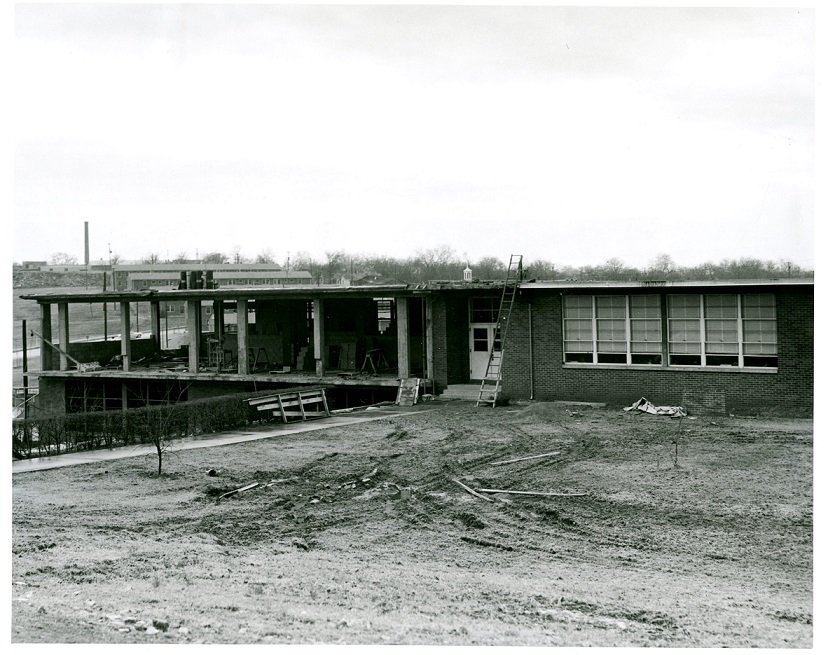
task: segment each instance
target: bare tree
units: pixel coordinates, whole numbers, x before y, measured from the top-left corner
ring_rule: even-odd
[[[659,275],[666,278],[670,277],[675,273],[677,268],[675,263],[671,256],[667,254],[661,253],[656,256],[649,268],[649,273]]]
[[[471,264],[470,268],[472,268],[474,277],[485,280],[495,280],[504,279],[506,275],[506,265],[500,260],[493,256],[487,256],[479,259],[478,261]]]
[[[202,263],[213,264],[222,264],[227,263],[227,256],[222,253],[218,252],[213,252],[207,254],[202,257]]]
[[[188,258],[188,254],[183,251],[178,253],[172,261],[173,263],[177,263],[181,264],[188,263],[189,259]]]
[[[78,261],[76,257],[63,252],[58,252],[52,254],[50,258],[50,263],[53,265],[77,265]]]
[[[157,253],[149,253],[142,258],[142,263],[152,265],[160,263],[160,255]]]
[[[524,268],[526,277],[530,279],[548,280],[558,278],[558,273],[554,264],[546,260],[536,259],[528,263]]]
[[[339,250],[337,251],[326,251],[325,254],[327,261],[325,265],[325,274],[327,282],[332,283],[337,282],[340,276],[346,269],[346,264],[348,257],[344,251]]]
[[[255,263],[260,264],[268,264],[275,263],[275,259],[273,254],[270,249],[265,249],[258,254],[255,259]]]
[[[235,245],[231,252],[231,260],[233,264],[240,264],[245,263],[245,258],[241,255],[241,246]]]

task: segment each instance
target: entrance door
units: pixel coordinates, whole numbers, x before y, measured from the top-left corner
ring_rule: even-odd
[[[490,350],[494,345],[493,363],[498,365],[501,355],[501,346],[496,324],[470,324],[470,380],[482,380],[486,374]]]

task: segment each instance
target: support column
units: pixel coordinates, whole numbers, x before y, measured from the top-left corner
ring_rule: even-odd
[[[120,302],[121,349],[123,371],[127,373],[130,369],[131,355],[131,327],[130,302]]]
[[[238,368],[238,372],[241,376],[249,373],[248,333],[248,299],[239,299],[237,302],[237,332],[238,350],[237,354]]]
[[[54,370],[53,349],[47,342],[52,342],[52,321],[51,304],[44,303],[40,305],[41,313],[41,370],[45,371],[50,370]]]
[[[150,301],[151,327],[151,331],[155,346],[156,354],[160,354],[162,341],[161,336],[161,318],[160,305],[159,301]]]
[[[313,325],[314,353],[317,377],[322,377],[324,374],[324,305],[322,299],[313,299],[313,317],[314,315]]]
[[[224,331],[224,325],[223,300],[214,300],[213,303],[214,331],[214,336],[221,342]]]
[[[186,306],[187,314],[187,329],[189,337],[188,368],[190,372],[198,372],[199,364],[200,338],[200,300],[187,300]]]
[[[398,365],[398,376],[403,379],[410,377],[409,328],[408,298],[395,298],[396,313],[397,335]]]
[[[69,360],[67,356],[69,340],[69,332],[68,303],[58,303],[58,339],[60,347],[59,359],[60,358],[59,370],[64,371],[69,369]]]
[[[426,342],[426,378],[434,381],[434,340],[433,299],[427,297],[425,301],[426,313],[426,332],[425,336]]]

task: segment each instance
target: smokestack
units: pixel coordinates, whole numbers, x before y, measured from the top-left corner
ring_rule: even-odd
[[[88,221],[85,221],[84,224],[84,260],[85,266],[89,267],[89,240]]]

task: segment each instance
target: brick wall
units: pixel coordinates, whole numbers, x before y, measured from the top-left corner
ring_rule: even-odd
[[[707,370],[678,370],[665,367],[646,370],[626,368],[590,367],[575,368],[563,366],[562,297],[558,292],[522,291],[516,300],[509,330],[504,367],[504,393],[514,399],[569,400],[608,402],[626,406],[644,396],[657,405],[683,405],[690,411],[711,413],[734,412],[761,412],[811,415],[813,407],[814,309],[812,288],[778,288],[772,289],[776,295],[777,313],[778,367],[776,372],[747,372],[722,368]],[[530,302],[532,319],[532,361],[530,366],[529,331]]]

